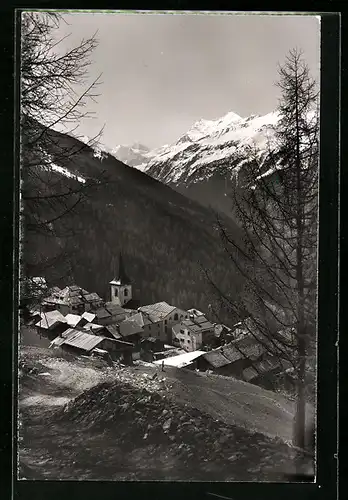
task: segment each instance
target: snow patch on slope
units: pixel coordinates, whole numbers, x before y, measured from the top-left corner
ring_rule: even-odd
[[[53,171],[57,172],[66,177],[76,180],[81,183],[85,183],[86,179],[80,175],[78,175],[73,173],[69,170],[63,167],[56,164],[53,160],[52,156],[43,150],[41,150],[42,157],[42,161],[41,166],[44,170],[49,171]]]
[[[51,169],[67,177],[72,178],[76,180],[81,183],[85,183],[86,181],[86,179],[81,176],[73,174],[69,170],[65,168],[52,163],[50,166]]]

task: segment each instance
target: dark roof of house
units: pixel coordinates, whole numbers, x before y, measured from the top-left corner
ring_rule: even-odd
[[[103,307],[100,308],[95,311],[95,312],[97,320],[98,320],[110,317],[112,315]]]
[[[116,339],[122,339],[122,337],[117,328],[115,325],[108,325],[104,328]]]
[[[203,358],[212,366],[215,368],[217,368],[231,364],[230,360],[229,360],[218,350],[213,350],[203,354]]]
[[[122,337],[126,337],[137,334],[142,334],[143,330],[140,326],[133,322],[125,320],[119,324],[119,331]]]
[[[242,352],[239,351],[228,344],[219,348],[220,352],[228,359],[230,363],[233,363],[245,357]]]
[[[249,346],[258,345],[262,345],[260,341],[258,341],[259,337],[259,336],[248,335],[246,336],[241,337],[243,338],[238,338],[231,342],[232,345],[241,348],[248,348]]]
[[[193,320],[189,319],[187,320],[185,320],[180,323],[191,331],[191,333],[200,333],[203,329],[202,325],[200,324],[195,323]]]
[[[67,322],[65,318],[58,310],[54,310],[54,311],[45,312],[41,313],[41,318],[35,326],[39,327],[43,329],[49,329],[61,323],[66,324]]]
[[[104,337],[100,337],[95,335],[88,334],[87,332],[82,331],[73,329],[69,329],[64,333],[62,337],[58,337],[58,338],[54,340],[54,344],[59,346],[64,344],[69,346],[78,348],[85,351],[85,352],[89,352],[93,349],[104,340]]]
[[[279,361],[276,357],[272,356],[266,356],[268,357],[255,363],[251,367],[247,368],[243,371],[243,377],[245,381],[249,381],[255,378],[261,377],[268,373],[278,370],[281,371],[282,367]]]
[[[71,305],[79,305],[84,303],[84,297],[88,296],[88,292],[82,288],[76,285],[68,286],[61,290],[58,289],[58,286],[53,292],[52,288],[49,296],[44,299],[44,302],[61,304],[70,306]]]
[[[242,341],[230,343],[208,352],[209,353],[204,354],[204,358],[211,364],[215,367],[224,366],[224,365],[233,363],[241,359],[246,358],[252,360],[250,361],[256,360],[260,357],[263,352],[263,348],[252,339],[246,339],[249,341],[247,343],[244,338]]]
[[[171,313],[176,309],[176,307],[171,305],[164,301],[156,303],[147,305],[139,307],[140,311],[145,313],[150,317],[151,321],[156,322],[161,321],[164,319]]]
[[[249,359],[254,360],[258,359],[263,353],[264,349],[261,344],[257,343],[254,339],[247,339],[249,338],[239,341],[228,344],[234,351],[239,353],[239,358],[245,357]],[[238,359],[238,355],[236,353],[234,358]],[[251,342],[246,342],[249,340]]]
[[[205,330],[207,330],[214,329],[214,325],[208,320],[203,316],[199,316],[192,318],[183,320],[177,325],[173,326],[174,331],[178,331],[179,329],[183,327],[187,328],[190,332],[194,334],[196,333],[200,333]]]
[[[105,309],[113,316],[115,316],[121,320],[119,321],[121,321],[126,318],[126,312],[120,305],[112,303],[113,302],[107,302],[105,305]]]
[[[258,372],[262,374],[267,373],[274,370],[280,370],[282,369],[281,365],[279,361],[276,357],[270,356],[266,358],[255,363],[255,366]]]
[[[83,297],[86,302],[97,302],[102,301],[102,299],[97,293],[93,292],[85,295]]]
[[[246,358],[253,360],[259,358],[263,352],[262,346],[254,341],[246,343],[238,342],[231,342],[219,348],[224,355],[226,357],[232,362],[238,361],[239,359]]]
[[[79,305],[83,304],[83,299],[79,296],[71,296],[69,300],[68,301],[69,305]]]
[[[62,291],[62,294],[67,296],[71,297],[75,296],[88,295],[89,292],[88,292],[84,289],[76,285],[66,286]]]
[[[127,318],[126,321],[130,322],[134,322],[136,324],[141,328],[148,325],[152,325],[153,323],[150,318],[149,316],[144,313],[140,312],[137,313]]]
[[[199,325],[201,329],[210,329],[214,328],[214,325],[203,315],[199,315],[201,316],[196,317],[192,320],[194,324],[198,324]]]
[[[242,376],[244,380],[244,381],[249,382],[259,376],[259,374],[255,369],[253,366],[246,368],[243,372]]]
[[[125,303],[125,304],[129,310],[130,309],[137,310],[140,306],[140,300],[138,299],[132,298],[132,299]]]
[[[111,311],[112,310],[124,312],[124,310],[120,304],[112,302],[113,301],[109,301],[105,303],[105,308],[106,308]]]

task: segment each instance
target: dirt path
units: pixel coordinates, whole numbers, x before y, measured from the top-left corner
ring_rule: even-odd
[[[110,371],[105,366],[102,369],[91,366],[89,360],[76,359],[72,362],[56,356],[47,356],[47,349],[35,348],[26,348],[24,351],[29,353],[29,366],[26,370],[27,372],[19,385],[19,409],[34,406],[50,407],[51,406],[62,406],[82,392],[110,378]]]
[[[159,376],[166,379],[166,383],[169,387],[168,397],[172,397],[177,401],[195,407],[228,424],[234,425],[263,434],[270,437],[276,437],[288,442],[292,441],[294,406],[292,402],[280,395],[248,383],[228,377],[198,373],[193,371],[166,367],[165,372],[158,371]],[[139,372],[148,373],[150,377],[157,370],[150,366],[139,366]],[[310,407],[309,413],[313,412]]]

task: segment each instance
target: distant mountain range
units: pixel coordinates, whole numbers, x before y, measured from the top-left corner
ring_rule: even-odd
[[[145,163],[150,160],[151,156],[150,150],[145,146],[139,143],[135,143],[131,145],[118,145],[114,148],[109,148],[103,144],[99,144],[98,146],[100,150],[109,154],[113,156],[120,161],[129,166],[135,167],[141,164]],[[84,142],[88,144],[89,138],[83,137]]]
[[[230,208],[229,201],[226,196],[231,188],[236,176],[242,175],[250,160],[250,147],[255,148],[261,157],[265,152],[274,132],[274,127],[279,119],[278,114],[274,112],[261,116],[252,115],[244,119],[232,111],[222,117],[215,120],[199,120],[183,135],[175,143],[152,150],[140,145],[120,146],[110,149],[100,145],[101,150],[106,151],[125,163],[145,173],[206,205],[210,206],[228,213]]]

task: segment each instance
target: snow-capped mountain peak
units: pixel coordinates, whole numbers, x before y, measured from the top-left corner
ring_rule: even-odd
[[[269,145],[272,141],[275,126],[279,119],[278,114],[274,111],[263,116],[253,115],[243,118],[231,110],[222,117],[215,119],[201,119],[197,121],[175,142],[149,152],[140,164],[134,164],[135,167],[160,181],[177,189],[181,192],[209,206],[213,206],[230,214],[230,203],[227,194],[236,180],[243,182],[247,179],[248,173],[247,167],[250,162],[252,154],[256,153],[258,158],[262,163]]]
[[[222,132],[228,128],[232,127],[239,123],[242,119],[240,116],[233,112],[229,112],[221,118],[219,118],[212,120],[201,119],[194,123],[187,133],[179,139],[182,143],[184,138],[187,138],[193,142],[194,142],[204,137],[215,135]]]
[[[183,137],[187,137],[193,141],[197,140],[210,134],[214,123],[214,121],[210,120],[201,119],[196,122],[193,125]]]
[[[225,115],[217,120],[216,119],[216,124],[221,128],[226,128],[239,122],[244,119],[242,117],[235,113],[231,111],[232,112],[229,112]]]
[[[148,153],[145,161],[139,165],[134,166],[163,182],[171,185],[188,187],[216,175],[222,175],[232,178],[247,161],[250,147],[255,147],[260,151],[265,150],[274,127],[278,120],[278,113],[272,113],[262,116],[254,115],[244,118],[231,111],[221,117],[213,120],[201,119],[195,122],[187,132],[171,145],[162,147]]]
[[[112,155],[124,163],[145,172],[159,180],[171,185],[181,185],[186,187],[224,172],[225,177],[233,178],[243,165],[247,163],[250,152],[250,147],[254,147],[260,152],[265,150],[272,134],[274,126],[279,118],[275,111],[262,116],[254,115],[244,118],[230,110],[220,118],[212,119],[201,119],[197,121],[174,143],[151,150],[140,143],[135,143],[131,145],[119,145],[112,147],[108,147],[102,144],[94,145],[93,148]],[[83,142],[87,142],[88,138],[84,138]]]

